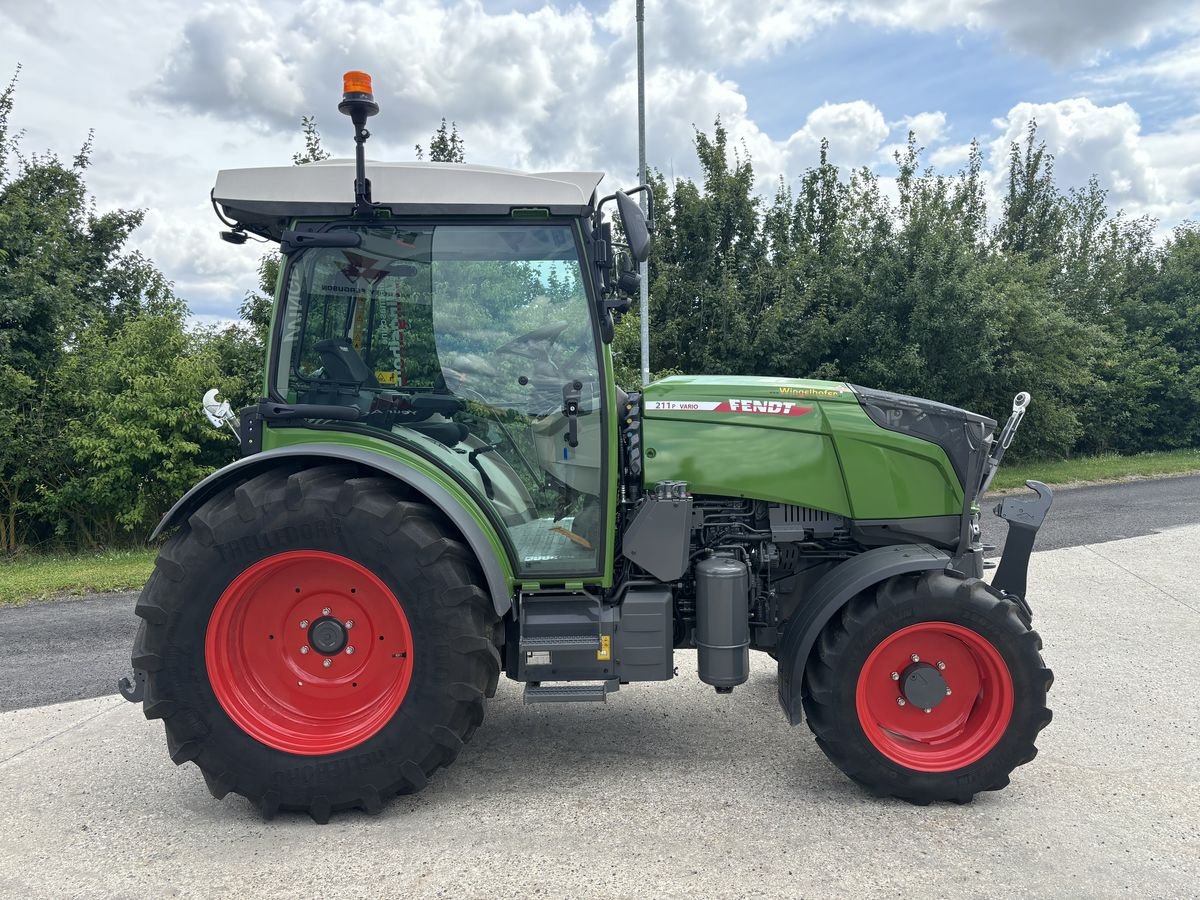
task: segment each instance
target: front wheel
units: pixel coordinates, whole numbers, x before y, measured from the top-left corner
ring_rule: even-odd
[[[268,818],[280,810],[304,810],[322,823],[340,809],[358,807],[374,813],[390,795],[419,791],[437,769],[450,763],[483,719],[483,698],[494,692],[499,672],[495,614],[474,559],[433,507],[404,498],[396,483],[334,465],[289,472],[273,470],[220,493],[203,505],[164,548],[135,609],[142,621],[134,647],[133,666],[146,672],[144,715],[164,720],[169,752],[175,763],[195,762],[215,797],[234,791],[253,801]]]
[[[1034,759],[1036,734],[1052,719],[1045,698],[1054,677],[1041,658],[1041,640],[1022,617],[1019,608],[977,579],[940,572],[893,578],[853,599],[822,633],[806,667],[804,709],[810,727],[823,751],[845,774],[874,793],[924,804],[937,800],[969,802],[977,792],[1005,788],[1013,769]]]

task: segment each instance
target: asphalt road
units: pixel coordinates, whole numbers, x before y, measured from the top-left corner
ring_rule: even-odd
[[[1130,481],[1103,485],[1056,489],[1053,505],[1038,535],[1035,550],[1040,551],[1107,542],[1151,534],[1181,525],[1200,523],[1200,475]],[[985,543],[997,545],[996,556],[1002,551],[1007,528],[1006,524],[991,513],[1000,498],[989,498],[983,504],[983,533]],[[1032,491],[1022,491],[1026,496],[1033,497]]]
[[[138,622],[132,612],[137,592],[92,595],[86,599],[44,602],[0,611],[0,712],[115,693],[116,678],[128,672],[129,653]],[[1184,524],[1200,523],[1200,475],[1059,490],[1056,494],[1053,508],[1038,535],[1037,551],[1111,541],[1154,533]],[[985,504],[984,540],[1002,546],[1006,525],[991,515],[992,502]]]

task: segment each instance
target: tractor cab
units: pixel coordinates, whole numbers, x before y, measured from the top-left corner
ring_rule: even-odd
[[[532,574],[586,574],[598,571],[603,490],[604,427],[606,423],[600,343],[590,310],[586,263],[577,226],[568,221],[500,219],[492,221],[388,222],[366,224],[332,220],[322,234],[358,237],[354,247],[311,247],[290,258],[280,296],[269,388],[271,397],[294,408],[318,408],[309,423],[321,428],[320,407],[338,407],[348,416],[328,423],[410,446],[471,485],[508,532],[519,568]]]
[[[368,181],[360,140],[358,159],[220,172],[212,198],[235,243],[252,234],[279,242],[284,259],[273,318],[265,400],[244,429],[260,439],[248,452],[279,446],[289,428],[331,432],[389,443],[425,459],[468,490],[502,538],[514,574],[535,580],[600,579],[611,571],[612,547],[604,536],[615,494],[616,401],[605,344],[612,336],[612,316],[639,286],[631,261],[648,253],[648,231],[640,209],[622,192],[598,199],[599,172],[529,174],[483,166],[431,163],[371,163]],[[616,201],[633,251],[621,255],[601,210]],[[358,196],[353,206],[346,201],[353,182]]]

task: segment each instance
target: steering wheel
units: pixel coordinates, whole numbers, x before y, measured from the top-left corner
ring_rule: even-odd
[[[569,326],[569,322],[563,321],[556,321],[540,327],[518,336],[497,348],[495,352],[500,353],[508,353],[539,361],[549,361],[549,351],[557,339]],[[537,344],[545,344],[539,348]]]

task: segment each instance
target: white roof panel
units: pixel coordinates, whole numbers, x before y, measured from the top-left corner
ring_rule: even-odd
[[[564,172],[526,173],[494,167],[446,163],[386,162],[366,161],[366,174],[372,186],[372,200],[376,205],[391,208],[394,214],[506,214],[516,207],[548,208],[554,214],[581,215],[590,209],[603,172]],[[264,226],[277,235],[283,220],[298,216],[347,215],[353,206],[354,160],[338,158],[304,165],[220,170],[212,196],[230,218],[246,224]]]

